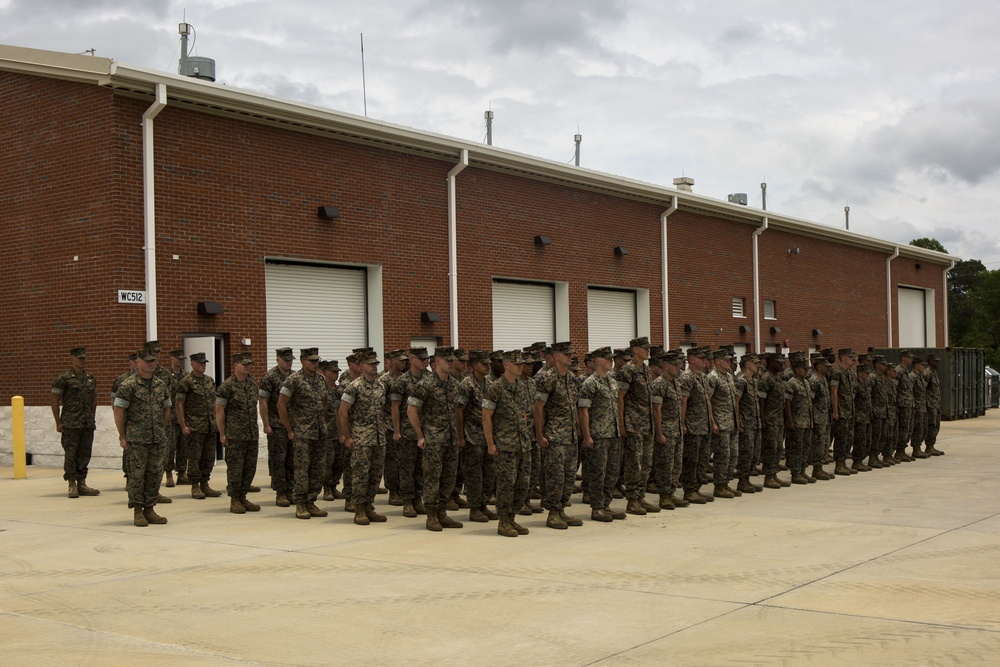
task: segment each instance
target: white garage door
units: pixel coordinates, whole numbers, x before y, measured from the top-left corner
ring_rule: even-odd
[[[343,368],[346,356],[355,348],[367,346],[366,270],[360,269],[268,262],[266,269],[267,364],[272,365],[275,348],[292,347],[296,357],[295,368],[299,368],[298,357],[300,348],[318,347],[321,358],[339,360]]]
[[[493,348],[504,350],[519,349],[540,341],[550,343],[554,342],[555,329],[554,288],[552,284],[524,283],[494,280],[493,285]]]
[[[927,347],[926,332],[926,324],[925,291],[921,289],[911,288],[900,286],[898,290],[898,320],[899,324],[898,347]]]
[[[634,291],[593,288],[588,288],[588,339],[587,350],[593,350],[600,347],[609,346],[613,348],[627,347],[630,340],[637,336],[637,324],[636,295]]]

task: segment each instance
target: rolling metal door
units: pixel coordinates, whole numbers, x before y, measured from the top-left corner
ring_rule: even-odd
[[[554,290],[552,284],[536,283],[525,283],[493,280],[493,348],[504,350],[519,349],[539,341],[550,343],[554,342],[555,323]]]
[[[597,288],[588,288],[588,338],[587,351],[606,346],[614,348],[628,347],[629,341],[637,336],[637,319],[636,292],[629,290],[617,290]]]

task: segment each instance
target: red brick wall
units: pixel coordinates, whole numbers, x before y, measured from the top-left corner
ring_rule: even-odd
[[[239,338],[251,337],[256,358],[271,360],[266,334],[264,257],[383,266],[384,347],[404,347],[412,336],[432,336],[448,343],[447,172],[454,164],[184,109],[171,103],[155,120],[159,337],[166,350],[180,345],[182,333],[225,333],[229,350]],[[0,377],[0,401],[20,392],[33,405],[47,403],[50,380],[65,366],[65,351],[76,345],[87,345],[104,404],[111,381],[126,365],[124,358],[146,338],[144,308],[116,303],[116,288],[144,288],[141,117],[149,102],[117,96],[99,87],[0,73],[0,145],[1,249],[7,266],[0,288],[0,335],[6,370]],[[665,208],[472,167],[457,176],[460,340],[464,348],[492,347],[491,279],[494,275],[569,283],[570,337],[581,350],[587,338],[587,285],[594,284],[649,289],[652,340],[662,342],[659,216]],[[776,300],[781,335],[793,348],[885,345],[885,254],[767,230],[761,237],[761,297]],[[754,226],[691,213],[681,208],[669,220],[670,345],[692,340],[701,344],[753,344],[754,334],[738,334],[738,324],[753,325],[751,242]],[[941,267],[896,259],[893,279],[935,289],[940,303]],[[198,301],[221,301],[226,313],[212,317],[196,315]],[[315,210],[322,204],[339,208],[340,220],[320,221]],[[732,318],[731,298],[745,297],[747,319]],[[440,312],[440,323],[421,324],[420,311]],[[551,237],[552,245],[539,249],[532,241],[539,234]],[[697,324],[697,335],[684,334],[684,323]],[[624,244],[630,254],[618,258],[612,249]],[[811,329],[823,329],[823,336],[814,342]]]

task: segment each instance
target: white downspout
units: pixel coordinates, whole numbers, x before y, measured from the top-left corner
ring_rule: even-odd
[[[670,207],[661,213],[660,219],[661,227],[661,259],[662,302],[663,348],[670,349],[669,334],[669,310],[668,287],[668,243],[667,218],[678,209],[678,197],[672,196]]]
[[[956,264],[955,260],[952,260],[949,267],[943,273],[943,307],[944,329],[944,348],[950,347],[950,337],[949,332],[950,328],[949,311],[949,300],[948,273],[953,270]]]
[[[899,256],[899,246],[894,247],[894,254],[887,258],[886,263],[886,269],[887,283],[886,288],[887,304],[887,310],[888,348],[892,348],[893,344],[892,311],[891,266],[892,261]]]
[[[764,216],[762,220],[762,225],[755,230],[752,235],[752,260],[753,282],[754,322],[754,338],[755,354],[761,354],[761,337],[760,324],[761,320],[760,307],[759,262],[759,237],[764,231],[768,229],[769,221],[768,217]]]
[[[458,306],[457,283],[457,215],[456,192],[456,176],[468,166],[468,149],[462,149],[460,153],[460,162],[453,167],[448,173],[448,232],[449,254],[449,305],[450,337],[449,341],[451,346],[458,346]]]
[[[146,340],[157,340],[157,299],[156,276],[155,210],[154,169],[154,125],[153,120],[167,104],[166,84],[158,83],[155,90],[155,102],[142,114],[143,176],[144,243],[145,258],[146,326]]]

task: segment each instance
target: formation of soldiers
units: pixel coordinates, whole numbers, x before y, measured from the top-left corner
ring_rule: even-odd
[[[372,348],[354,349],[342,371],[337,361],[321,360],[317,347],[299,350],[300,371],[292,372],[293,349],[276,349],[276,364],[256,382],[250,353],[233,354],[233,372],[219,387],[206,372],[205,354],[191,354],[191,373],[182,373],[184,352],[170,351],[170,370],[159,365],[160,345],[152,340],[130,358],[131,367],[112,386],[115,423],[120,437],[128,498],[136,526],[167,523],[154,506],[172,501],[160,493],[160,485],[190,484],[194,500],[222,495],[209,485],[217,441],[224,446],[231,513],[261,511],[248,497],[256,471],[260,419],[268,442],[268,466],[276,507],[295,507],[296,518],[326,517],[316,502],[342,499],[358,526],[388,520],[375,510],[375,496],[385,492],[406,518],[423,517],[430,532],[464,526],[447,512],[468,509],[470,522],[498,521],[497,533],[511,538],[529,533],[515,518],[547,511],[546,527],[563,530],[583,522],[566,512],[578,492],[596,522],[606,522],[782,488],[829,480],[944,454],[934,446],[940,426],[941,388],[936,355],[923,359],[903,350],[895,367],[880,355],[856,354],[850,349],[743,356],[738,361],[732,347],[663,350],[640,336],[621,349],[602,347],[584,355],[582,366],[570,342],[537,343],[520,350],[494,352],[437,347],[432,358],[420,347],[388,352],[384,371]],[[96,382],[84,367],[86,350],[70,350],[71,367],[52,383],[52,408],[65,452],[64,470],[71,498],[101,493],[86,485],[96,410]],[[616,498],[626,499],[624,511],[611,507]]]

